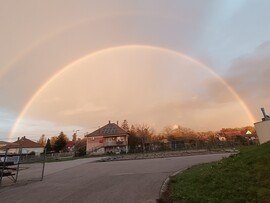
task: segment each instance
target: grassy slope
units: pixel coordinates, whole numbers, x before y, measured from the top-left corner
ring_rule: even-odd
[[[170,198],[179,202],[195,203],[204,202],[224,202],[228,203],[255,202],[265,203],[270,201],[270,142],[261,145],[251,147],[241,150],[240,155],[232,156],[217,162],[195,166],[172,178],[169,186],[170,188]]]

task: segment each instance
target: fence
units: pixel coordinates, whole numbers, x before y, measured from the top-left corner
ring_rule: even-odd
[[[75,156],[75,152],[63,152],[61,153],[52,153],[46,154],[46,157],[45,157],[47,161],[51,161],[64,159],[71,158]],[[44,154],[40,154],[39,156],[26,154],[21,157],[21,163],[27,163],[38,162],[43,161],[44,157]]]

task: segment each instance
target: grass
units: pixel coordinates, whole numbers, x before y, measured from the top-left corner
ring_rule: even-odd
[[[172,178],[169,185],[168,198],[173,202],[196,203],[204,202],[211,203],[242,203],[270,203],[270,142],[257,146],[242,148],[238,155],[231,156],[220,161],[211,163],[194,166],[180,174]]]

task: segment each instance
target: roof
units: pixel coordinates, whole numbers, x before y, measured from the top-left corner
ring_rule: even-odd
[[[224,132],[222,133],[226,136],[234,136],[246,134],[244,132],[240,131],[227,131],[229,132]]]
[[[18,147],[25,148],[42,148],[44,147],[40,144],[28,139],[24,137],[22,137],[22,138],[14,142],[14,143],[19,145],[16,147],[16,146],[13,148],[20,148]]]
[[[10,143],[0,148],[1,149],[3,150],[15,148],[20,148],[20,145],[15,143]]]
[[[2,141],[0,141],[0,145],[5,145],[10,144],[10,142]]]
[[[71,148],[71,147],[75,146],[76,142],[74,141],[68,141],[66,145],[67,148]]]
[[[113,136],[124,135],[128,135],[128,133],[116,124],[114,123],[108,123],[108,124],[87,135],[85,137],[103,136]]]

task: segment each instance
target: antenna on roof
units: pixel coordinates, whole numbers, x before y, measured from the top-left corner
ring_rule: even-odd
[[[261,108],[261,112],[262,111],[264,118],[263,116],[262,121],[270,120],[270,118],[266,113],[264,108]]]

